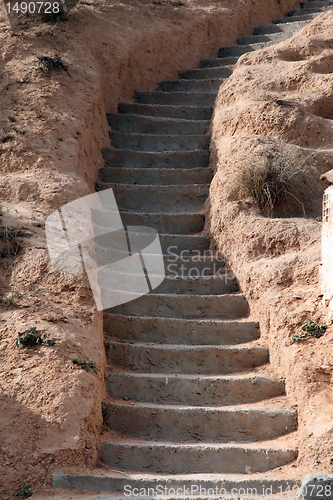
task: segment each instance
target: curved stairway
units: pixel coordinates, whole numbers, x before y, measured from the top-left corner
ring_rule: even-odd
[[[287,404],[283,383],[267,375],[268,350],[260,345],[258,324],[250,320],[247,301],[238,290],[237,282],[228,272],[222,259],[209,254],[209,238],[201,232],[204,224],[203,206],[208,194],[212,173],[209,167],[209,137],[207,133],[213,104],[220,85],[232,72],[233,66],[240,55],[286,39],[304,26],[319,12],[331,8],[330,1],[313,1],[266,26],[256,27],[253,36],[240,37],[238,45],[220,48],[219,58],[202,60],[200,69],[182,72],[178,80],[160,82],[158,91],[137,91],[134,103],[119,103],[119,113],[108,114],[112,147],[104,150],[106,165],[101,171],[97,189],[113,188],[124,225],[146,225],[158,229],[165,258],[166,278],[158,288],[136,300],[116,307],[104,313],[106,352],[109,366],[106,375],[107,397],[103,406],[104,421],[109,431],[102,435],[99,447],[100,467],[85,475],[53,474],[53,487],[97,490],[118,496],[137,488],[178,488],[195,484],[207,489],[223,486],[229,495],[233,488],[257,488],[261,494],[263,483],[272,486],[272,494],[294,484],[296,480],[268,479],[260,474],[289,463],[297,457],[297,450],[288,444],[288,435],[297,429],[297,414]],[[193,489],[192,493],[205,497],[203,491]]]

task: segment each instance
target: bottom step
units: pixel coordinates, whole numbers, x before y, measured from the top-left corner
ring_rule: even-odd
[[[239,478],[239,476],[230,476],[215,474],[209,475],[192,475],[172,476],[139,474],[133,473],[122,475],[115,473],[105,473],[101,475],[99,470],[95,475],[82,474],[78,475],[58,473],[53,474],[53,488],[85,489],[92,491],[109,492],[108,496],[93,497],[102,499],[109,498],[134,498],[135,487],[144,494],[139,497],[160,498],[164,497],[173,498],[185,498],[196,497],[202,499],[206,497],[214,498],[232,495],[236,498],[243,498],[247,500],[251,497],[264,497],[289,492],[292,498],[298,494],[292,495],[293,488],[301,485],[301,479],[272,479],[265,477],[253,477]]]

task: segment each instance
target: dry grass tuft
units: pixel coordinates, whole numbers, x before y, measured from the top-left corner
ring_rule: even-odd
[[[304,206],[309,189],[308,184],[310,180],[310,176],[313,172],[312,168],[306,164],[306,160],[300,158],[297,149],[291,146],[286,146],[276,152],[265,152],[260,156],[256,156],[241,171],[238,178],[238,184],[243,194],[250,197],[259,208],[264,211],[267,215],[272,216],[274,211],[278,206],[283,205],[287,208],[298,206],[302,211],[304,216],[306,216]]]

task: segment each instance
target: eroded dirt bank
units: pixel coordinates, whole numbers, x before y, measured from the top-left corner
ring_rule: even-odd
[[[1,303],[0,344],[0,381],[1,385],[0,436],[0,497],[5,500],[21,489],[24,481],[28,482],[32,490],[50,484],[50,471],[92,465],[96,458],[96,440],[102,424],[101,404],[104,388],[103,376],[104,358],[101,316],[96,312],[88,282],[84,277],[50,275],[43,222],[53,210],[74,199],[93,192],[98,169],[103,165],[101,149],[109,144],[106,112],[115,110],[118,101],[130,99],[134,89],[154,89],[159,79],[176,77],[177,72],[197,65],[200,58],[215,56],[220,45],[234,43],[238,35],[251,34],[253,26],[283,15],[298,4],[293,0],[251,0],[205,1],[176,3],[155,1],[151,2],[82,2],[66,21],[55,25],[43,25],[25,32],[13,34],[6,24],[5,14],[1,12],[0,98],[1,102],[0,139],[1,273],[1,294],[5,295]],[[27,333],[32,326],[55,342],[55,346],[42,346],[30,350],[14,346],[19,332]],[[39,56],[59,57],[67,66],[69,74],[64,71],[42,72],[38,67]],[[81,370],[70,362],[76,356],[95,360],[98,374]],[[5,233],[9,229],[11,246],[21,245],[17,257],[9,256]],[[37,296],[30,295],[33,290],[37,291]]]
[[[333,401],[331,388],[333,369],[333,331],[329,309],[322,305],[320,280],[321,212],[322,194],[328,183],[320,180],[320,175],[333,167],[333,11],[316,17],[313,22],[287,41],[275,46],[243,55],[239,60],[233,74],[221,87],[216,103],[212,126],[211,161],[217,172],[211,185],[207,227],[213,235],[215,246],[223,250],[251,306],[251,315],[260,322],[263,343],[269,347],[271,362],[276,374],[286,379],[286,388],[291,404],[298,408],[299,420],[299,458],[295,465],[283,468],[283,475],[289,475],[332,470]],[[251,197],[245,195],[242,173],[251,164],[262,162],[263,154],[278,155],[286,151],[300,167],[307,165],[306,174],[299,188],[299,197],[293,207],[280,205],[272,216],[258,208]],[[291,335],[300,333],[302,324],[306,319],[319,321],[329,326],[324,336],[296,343],[291,343]]]

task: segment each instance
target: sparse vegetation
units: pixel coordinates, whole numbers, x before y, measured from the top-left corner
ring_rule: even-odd
[[[16,493],[15,496],[25,496],[27,497],[31,495],[33,493],[30,490],[30,486],[25,482],[24,482],[21,490],[19,491],[21,492]]]
[[[318,321],[315,321],[307,320],[302,327],[302,333],[298,334],[293,334],[291,338],[292,343],[299,342],[300,342],[312,337],[319,338],[324,335],[327,329],[327,325],[320,325]]]
[[[37,335],[36,333],[37,327],[34,327],[30,328],[29,332],[25,334],[20,332],[18,332],[18,337],[15,342],[17,347],[22,347],[20,346],[29,347],[34,347],[37,345],[41,345],[43,344],[49,346],[54,346],[55,342],[50,341],[52,340],[46,340],[47,335],[45,333],[41,335]]]
[[[45,74],[46,74],[53,70],[60,70],[64,71],[70,76],[71,76],[68,71],[68,67],[62,62],[60,58],[57,57],[41,56],[37,58],[39,59],[38,65],[39,69]]]
[[[303,161],[299,157],[296,148],[288,146],[277,152],[266,152],[259,156],[254,157],[245,167],[241,172],[238,179],[238,184],[245,195],[250,196],[256,205],[271,216],[275,208],[283,203],[287,205],[297,205],[301,208],[304,215],[305,215],[304,201],[307,188],[306,181],[306,176],[309,172],[310,167]]]
[[[72,360],[72,361],[73,364],[77,365],[88,372],[91,370],[96,374],[97,374],[97,371],[95,367],[95,361],[89,360],[85,359],[87,358],[82,358],[78,359],[76,358]]]

